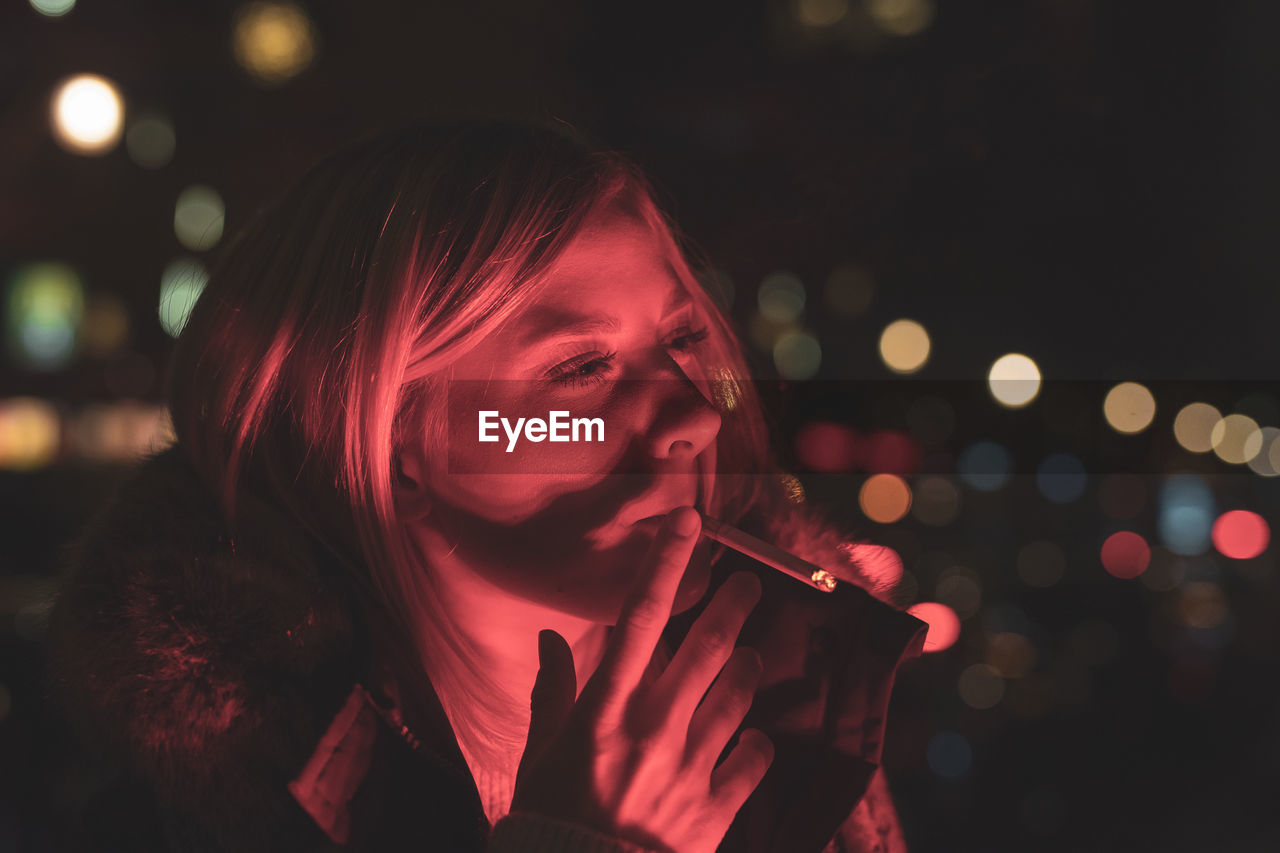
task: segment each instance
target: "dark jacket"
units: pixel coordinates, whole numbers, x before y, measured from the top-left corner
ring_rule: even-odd
[[[49,682],[55,701],[83,739],[122,761],[140,796],[101,801],[87,816],[80,834],[90,849],[111,849],[104,835],[125,832],[137,850],[147,843],[176,851],[482,851],[490,830],[478,794],[443,712],[429,686],[412,688],[397,703],[385,686],[420,683],[401,676],[407,663],[379,627],[381,621],[322,547],[267,501],[244,496],[246,525],[231,541],[215,503],[178,447],[172,447],[144,461],[74,544],[49,634]],[[739,815],[720,850],[820,853],[834,837],[862,798],[879,762],[889,692],[899,662],[920,652],[924,624],[848,583],[829,596],[762,568],[763,596],[739,640],[761,649],[767,663],[764,681],[746,723],[768,731],[776,747],[774,765]],[[374,718],[349,802],[332,804],[346,818],[339,846],[289,788],[317,763],[322,739],[351,717],[353,692],[366,696]],[[729,551],[714,567],[713,583],[752,562]],[[667,638],[675,647],[702,605],[672,621]],[[405,734],[389,710],[401,708],[417,742]]]

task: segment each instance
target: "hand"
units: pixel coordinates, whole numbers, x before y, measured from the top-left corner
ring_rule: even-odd
[[[700,518],[694,509],[682,506],[667,515],[646,558],[644,570],[625,602],[600,664],[578,697],[572,652],[562,636],[549,630],[539,634],[540,669],[533,689],[531,727],[513,793],[512,810],[532,812],[578,824],[642,846],[682,853],[712,853],[773,759],[773,745],[763,733],[753,729],[743,731],[735,747],[718,767],[715,763],[747,712],[761,675],[761,658],[752,648],[733,648],[744,621],[759,599],[760,581],[750,572],[735,573],[720,587],[663,673],[646,677],[646,671],[670,615],[673,599],[698,537]]]

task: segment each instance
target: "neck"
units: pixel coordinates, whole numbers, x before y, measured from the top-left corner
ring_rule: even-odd
[[[423,543],[426,557],[433,570],[434,591],[451,624],[443,627],[454,632],[464,648],[471,650],[470,660],[459,660],[457,655],[435,650],[425,656],[429,677],[439,696],[492,823],[508,811],[516,773],[525,746],[530,717],[530,696],[539,668],[537,633],[549,628],[562,635],[572,648],[579,692],[600,661],[608,635],[607,626],[570,616],[510,595],[463,566],[450,564],[458,558],[428,541]]]

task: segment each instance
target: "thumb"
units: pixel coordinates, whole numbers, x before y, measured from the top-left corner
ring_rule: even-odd
[[[576,676],[572,651],[563,637],[553,630],[548,629],[538,632],[539,669],[531,695],[531,716],[527,741],[521,764],[534,760],[543,753],[565,724],[576,700]]]

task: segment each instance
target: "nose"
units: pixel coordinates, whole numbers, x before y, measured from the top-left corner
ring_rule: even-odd
[[[717,435],[722,421],[720,413],[710,404],[697,387],[681,371],[675,370],[669,378],[657,380],[654,405],[655,419],[646,439],[648,453],[654,458],[674,461],[691,459],[707,448]]]

